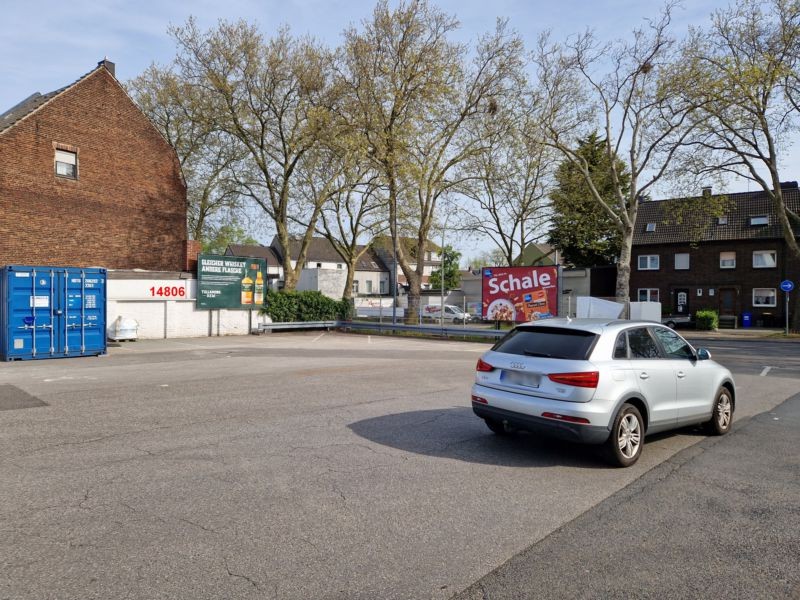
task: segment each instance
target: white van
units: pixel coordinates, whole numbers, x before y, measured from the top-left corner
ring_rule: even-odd
[[[463,312],[461,308],[455,305],[444,305],[444,314],[443,321],[456,324],[469,323],[472,318],[469,314]],[[438,322],[441,317],[441,307],[438,305],[428,305],[423,307],[422,312],[422,316],[425,320],[429,319]]]

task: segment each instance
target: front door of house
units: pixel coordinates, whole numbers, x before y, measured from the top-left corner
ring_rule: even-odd
[[[680,315],[689,315],[689,289],[682,288],[684,289],[675,289],[675,314]]]
[[[719,315],[736,315],[736,297],[737,293],[735,288],[719,288]]]

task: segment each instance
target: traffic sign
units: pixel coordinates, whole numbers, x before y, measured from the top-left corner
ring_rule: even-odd
[[[794,288],[794,283],[790,280],[785,280],[781,282],[780,286],[781,290],[787,293],[792,292]]]

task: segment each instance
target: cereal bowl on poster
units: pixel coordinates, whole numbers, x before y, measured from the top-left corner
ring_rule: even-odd
[[[500,299],[496,299],[490,303],[487,309],[487,318],[490,320],[505,321],[516,321],[516,310],[513,303],[509,300],[501,298]]]

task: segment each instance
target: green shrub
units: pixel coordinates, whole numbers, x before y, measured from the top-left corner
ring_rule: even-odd
[[[695,318],[697,330],[703,330],[710,331],[718,329],[719,320],[717,311],[711,310],[702,310],[697,312]]]
[[[345,319],[351,308],[351,303],[345,300],[336,301],[317,291],[301,291],[278,292],[267,290],[266,305],[263,312],[272,318],[273,322],[296,322],[323,321]]]

